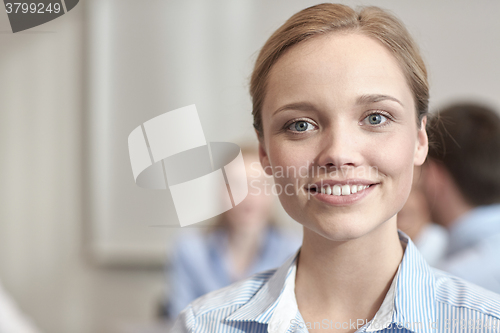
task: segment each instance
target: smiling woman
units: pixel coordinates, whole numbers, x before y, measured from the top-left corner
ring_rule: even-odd
[[[414,168],[425,161],[428,150],[426,127],[429,94],[426,69],[415,44],[402,23],[390,14],[376,7],[366,7],[358,11],[339,4],[321,4],[303,10],[293,16],[269,38],[259,54],[252,77],[250,90],[253,100],[254,125],[259,141],[259,155],[262,166],[280,188],[294,187],[295,191],[278,191],[280,201],[287,213],[304,227],[303,245],[281,268],[258,274],[242,282],[207,295],[190,304],[180,315],[175,329],[191,332],[322,332],[326,330],[341,332],[392,332],[396,331],[431,332],[457,331],[466,322],[466,328],[485,332],[500,326],[500,296],[488,293],[459,279],[430,268],[407,236],[397,229],[396,218],[410,194]]]
[[[386,47],[377,41],[358,32],[322,34],[293,46],[273,65],[268,76],[266,94],[262,104],[261,161],[265,169],[271,174],[272,168],[291,166],[298,169],[309,163],[316,171],[316,177],[300,177],[298,183],[300,187],[316,184],[327,193],[316,192],[312,199],[308,195],[280,196],[281,203],[290,216],[305,226],[304,242],[342,241],[356,239],[351,246],[357,246],[355,242],[366,242],[370,237],[369,233],[381,227],[389,232],[389,225],[395,224],[396,214],[403,206],[409,194],[414,164],[422,165],[427,153],[427,138],[425,130],[425,114],[418,127],[414,120],[416,112],[412,92],[396,59]],[[346,185],[362,185],[370,187],[354,194],[339,193],[338,188]],[[290,183],[297,184],[294,174],[274,179],[283,187]],[[398,253],[386,243],[382,249],[391,253]],[[395,231],[392,238],[395,246],[401,248]],[[379,172],[368,172],[374,165]],[[343,170],[343,175],[338,174],[337,170]],[[293,108],[299,104],[306,107]],[[333,185],[333,195],[329,194]],[[372,237],[380,237],[374,233]],[[399,262],[401,258],[393,258]]]

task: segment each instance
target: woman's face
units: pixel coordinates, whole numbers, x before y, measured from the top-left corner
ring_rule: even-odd
[[[304,226],[329,239],[339,241],[357,238],[367,234],[393,217],[403,206],[410,192],[414,165],[422,165],[427,154],[427,137],[424,123],[419,131],[417,127],[415,106],[412,93],[394,56],[378,41],[360,34],[334,33],[315,37],[292,47],[275,63],[269,75],[262,113],[264,138],[260,146],[260,160],[268,174],[273,174],[280,201],[289,215]],[[325,193],[307,190],[311,185],[322,181]],[[371,185],[364,189],[356,185]],[[327,183],[333,192],[326,188]]]

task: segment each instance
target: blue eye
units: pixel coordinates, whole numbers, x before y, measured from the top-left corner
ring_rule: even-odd
[[[384,123],[389,119],[383,115],[379,113],[374,113],[369,115],[364,119],[368,119],[369,124],[372,125],[379,125]]]
[[[288,128],[289,129],[294,132],[304,132],[308,130],[314,129],[314,126],[310,123],[306,121],[302,120],[300,120],[292,123]]]

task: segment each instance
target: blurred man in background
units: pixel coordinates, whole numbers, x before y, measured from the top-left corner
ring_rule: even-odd
[[[422,168],[419,166],[414,168],[414,177],[411,191],[407,201],[402,209],[397,216],[398,228],[404,232],[410,237],[417,247],[430,266],[436,266],[442,259],[445,253],[448,243],[448,233],[445,228],[433,222],[423,186],[422,176]]]
[[[500,294],[500,117],[496,112],[487,107],[470,103],[451,105],[440,112],[438,116],[428,123],[428,131],[431,142],[427,161],[424,165],[423,180],[432,220],[444,226],[450,233],[450,240],[445,259],[438,267]]]

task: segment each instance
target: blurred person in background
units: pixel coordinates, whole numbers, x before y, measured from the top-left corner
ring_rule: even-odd
[[[240,204],[220,215],[215,225],[207,230],[202,230],[198,228],[183,231],[173,245],[173,250],[167,270],[167,274],[169,294],[166,302],[166,317],[173,319],[193,300],[211,291],[219,289],[258,272],[274,268],[279,266],[300,247],[301,238],[293,233],[281,229],[274,219],[270,217],[274,198],[271,194],[270,181],[262,168],[256,147],[243,146],[241,148],[247,174],[248,186],[248,195]]]
[[[500,294],[500,117],[494,110],[482,105],[471,103],[458,103],[450,106],[441,111],[428,125],[429,138],[436,143],[430,148],[428,160],[424,166],[423,179],[432,219],[449,230],[450,240],[444,261],[437,267]]]
[[[407,234],[414,242],[418,249],[429,265],[434,266],[438,264],[443,257],[447,247],[448,241],[448,234],[445,228],[435,223],[433,224],[427,200],[426,200],[421,177],[421,166],[414,167],[414,175],[411,192],[407,201],[402,209],[397,216],[397,220],[398,228]]]

